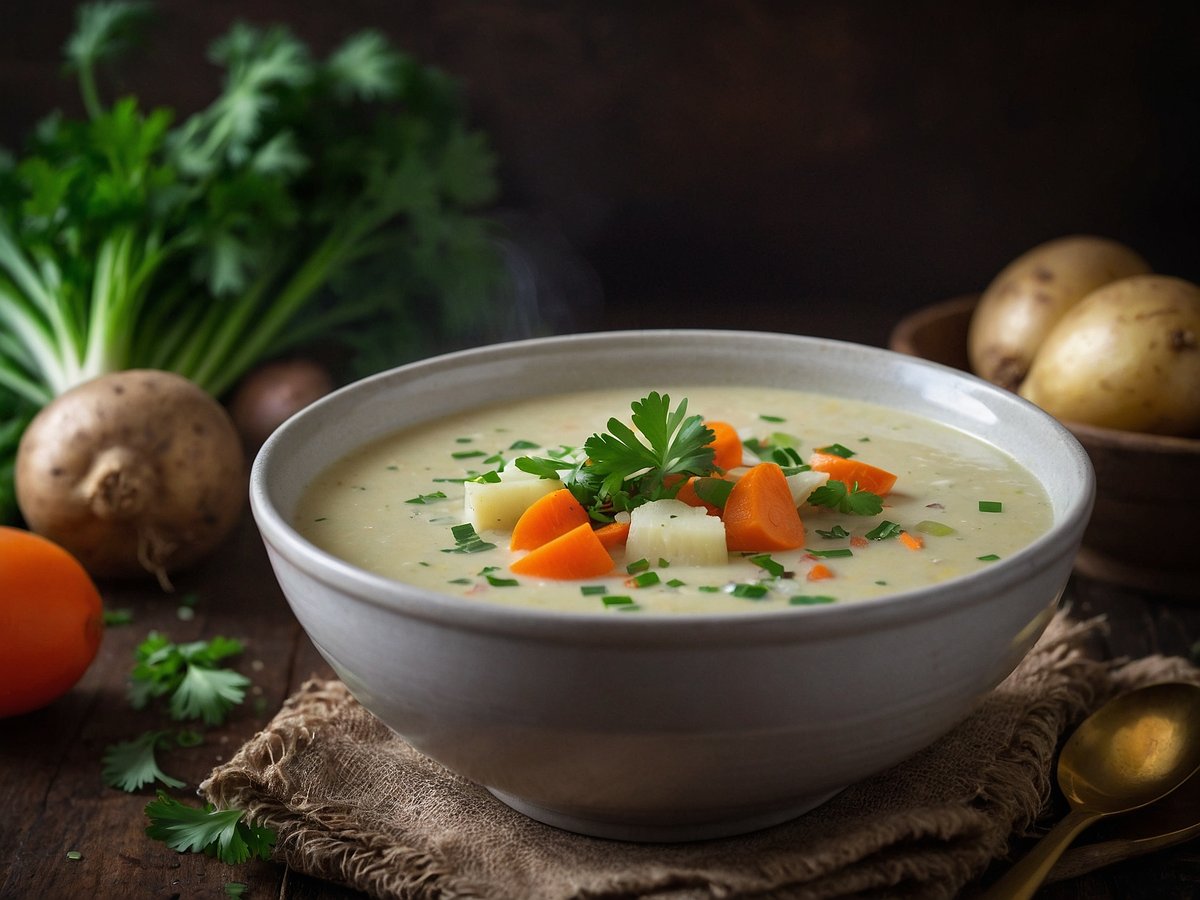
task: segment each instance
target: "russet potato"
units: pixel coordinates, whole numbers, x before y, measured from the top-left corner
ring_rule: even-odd
[[[1114,240],[1088,235],[1072,235],[1045,242],[1022,254],[1000,271],[986,288],[971,319],[968,336],[968,356],[973,372],[1009,390],[1016,390],[1023,381],[1044,338],[1066,312],[1093,290],[1118,279],[1151,271],[1149,264],[1135,251]]]
[[[1042,343],[1018,393],[1061,420],[1115,429],[1170,435],[1200,435],[1200,287],[1188,281],[1167,275],[1140,275],[1117,280],[1092,292],[1064,314]]]

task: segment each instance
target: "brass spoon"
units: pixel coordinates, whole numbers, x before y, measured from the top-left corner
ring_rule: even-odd
[[[988,900],[1003,898],[1023,900],[1032,896],[1062,852],[1083,829],[1102,818],[1139,809],[1169,794],[1200,769],[1200,686],[1175,681],[1137,689],[1115,698],[1086,719],[1064,745],[1058,763],[1058,783],[1072,810],[1024,857],[983,895]]]
[[[1135,811],[1102,821],[1092,833],[1094,842],[1073,848],[1063,855],[1050,871],[1045,882],[1067,879],[1094,869],[1179,844],[1200,836],[1200,771],[1181,786],[1163,798]]]

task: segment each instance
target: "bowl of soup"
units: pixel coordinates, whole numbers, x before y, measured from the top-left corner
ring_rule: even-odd
[[[279,583],[302,628],[357,699],[413,746],[535,820],[579,833],[626,841],[690,841],[747,832],[799,816],[855,782],[898,764],[954,727],[1023,658],[1056,610],[1093,503],[1094,477],[1086,452],[1062,425],[1021,398],[950,367],[883,349],[805,336],[736,331],[660,330],[571,335],[500,344],[415,362],[343,387],[292,417],[266,441],[251,467],[251,508]],[[555,534],[533,549],[514,546],[535,505],[553,495]],[[703,477],[676,472],[699,465]]]

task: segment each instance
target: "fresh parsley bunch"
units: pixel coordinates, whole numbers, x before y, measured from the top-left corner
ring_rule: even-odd
[[[479,213],[496,197],[495,160],[485,135],[469,127],[457,88],[449,78],[396,50],[376,31],[353,35],[322,60],[281,24],[263,28],[237,23],[211,47],[210,58],[224,73],[223,87],[210,105],[182,119],[173,108],[144,109],[133,95],[106,102],[100,89],[101,69],[130,52],[149,21],[149,4],[121,0],[79,6],[77,28],[65,46],[66,63],[76,73],[86,115],[78,121],[54,112],[39,125],[21,156],[0,155],[0,397],[0,522],[12,515],[10,462],[24,424],[42,406],[75,384],[107,372],[140,367],[174,370],[219,397],[256,363],[317,340],[339,338],[368,368],[397,363],[443,343],[468,341],[503,276],[491,223]]]

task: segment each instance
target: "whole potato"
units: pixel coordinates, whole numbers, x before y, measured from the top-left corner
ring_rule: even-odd
[[[968,356],[973,372],[1009,390],[1016,390],[1024,379],[1035,354],[1046,336],[1065,312],[1098,287],[1121,278],[1151,272],[1150,266],[1133,250],[1111,239],[1086,235],[1076,235],[1055,239],[1036,246],[1007,265],[991,282],[983,293],[971,319],[968,335]]]
[[[1140,275],[1119,280],[1094,291],[1064,315],[1043,342],[1018,393],[1060,419],[1109,428],[1169,435],[1200,434],[1200,287],[1182,279],[1163,275]]]

